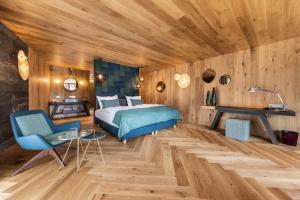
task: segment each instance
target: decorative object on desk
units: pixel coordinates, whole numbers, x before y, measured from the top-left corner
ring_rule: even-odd
[[[210,103],[210,92],[208,89],[206,97],[206,106],[211,106]]]
[[[217,104],[217,92],[215,87],[213,87],[211,95],[211,103],[209,103],[213,106],[216,106]]]
[[[299,134],[297,132],[285,130],[282,130],[282,140],[284,144],[293,146],[297,146],[298,136]]]
[[[29,77],[29,66],[27,58],[23,50],[19,50],[18,53],[18,67],[19,73],[22,79],[23,80],[27,80]]]
[[[287,106],[284,102],[281,96],[277,90],[271,90],[265,89],[258,87],[254,86],[256,87],[250,87],[248,91],[251,93],[255,93],[260,91],[263,92],[273,93],[277,95],[281,103],[282,104],[269,104],[269,107],[267,108],[271,109],[283,111],[286,111],[287,110]]]
[[[73,96],[69,96],[69,98],[66,98],[64,101],[64,102],[69,103],[75,102],[79,102],[78,98],[77,100],[75,96],[71,97]]]
[[[250,122],[249,120],[233,119],[227,119],[226,122],[225,132],[225,136],[231,138],[236,139],[242,141],[248,141],[250,133]]]
[[[164,91],[166,87],[165,83],[163,81],[159,81],[156,86],[156,88],[157,92],[161,92],[160,93],[164,92]]]
[[[213,69],[208,68],[208,69],[205,70],[202,74],[202,80],[206,83],[210,83],[214,80],[216,73]]]
[[[61,100],[60,101],[61,97],[59,96],[55,96],[55,99],[54,97],[53,102],[60,102]]]
[[[230,75],[226,74],[223,74],[219,79],[219,83],[222,85],[227,85],[231,82],[231,78]]]
[[[186,68],[186,73],[180,74],[176,73],[174,77],[177,82],[178,82],[178,86],[181,88],[187,88],[189,86],[190,82],[190,76],[188,74],[188,69],[187,71],[188,65],[187,63]]]
[[[76,91],[78,87],[78,84],[76,79],[72,78],[68,78],[64,80],[64,88],[68,91],[72,91],[70,92],[75,91]]]

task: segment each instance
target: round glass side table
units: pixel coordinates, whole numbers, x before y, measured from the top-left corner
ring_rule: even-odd
[[[100,143],[99,141],[105,137],[107,135],[105,134],[100,132],[96,132],[95,129],[93,133],[81,138],[82,142],[83,141],[89,142],[88,143],[85,150],[79,165],[81,166],[82,163],[85,159],[85,157],[91,142],[94,141],[96,144],[96,153],[97,155],[97,150],[99,150],[101,157],[102,162],[105,164],[105,162],[101,148]]]
[[[83,151],[83,148],[81,142],[81,138],[86,137],[94,133],[95,132],[94,129],[82,129],[80,132],[76,129],[69,129],[71,130],[62,135],[58,136],[58,139],[64,141],[70,141],[66,151],[63,158],[62,162],[63,164],[68,153],[72,143],[75,140],[77,140],[77,148],[76,146],[77,156],[76,160],[77,172],[81,171],[80,170],[80,144]],[[63,167],[62,163],[59,169],[60,169]]]

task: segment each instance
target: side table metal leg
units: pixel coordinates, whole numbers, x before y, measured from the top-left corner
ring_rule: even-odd
[[[103,162],[105,165],[105,162],[102,152],[99,141],[97,138],[97,145],[98,145],[101,156]]]
[[[70,140],[69,144],[68,145],[67,149],[63,157],[62,163],[64,163],[66,156],[68,152],[73,141],[74,140]],[[64,166],[61,164],[59,168],[60,169]]]
[[[79,163],[80,165],[79,161],[80,163],[79,158],[80,160],[80,154],[79,156],[80,152],[80,137],[78,137],[77,140],[77,172],[81,171],[80,170],[80,166]]]
[[[87,151],[89,147],[91,141],[89,140],[86,148],[82,157],[81,161],[80,162],[80,167],[82,163],[85,158]]]
[[[82,143],[82,140],[80,140],[80,144],[82,152],[83,154],[84,150]]]

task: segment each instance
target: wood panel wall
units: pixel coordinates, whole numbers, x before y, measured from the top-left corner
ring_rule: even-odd
[[[45,111],[46,112],[48,112],[48,108],[49,96],[50,80],[49,67],[46,62],[44,55],[40,53],[32,48],[29,48],[29,57],[28,55],[30,69],[29,84],[29,108],[32,109],[41,109]]]
[[[258,86],[269,89],[277,89],[283,97],[290,109],[296,110],[297,117],[287,117],[273,116],[269,118],[274,129],[288,129],[300,132],[300,75],[300,38],[295,38],[243,51],[202,60],[189,64],[188,71],[191,77],[191,83],[188,89],[180,89],[174,79],[175,72],[181,72],[185,71],[185,66],[178,66],[168,69],[146,73],[142,73],[146,82],[142,83],[141,93],[147,103],[161,103],[173,106],[179,109],[182,114],[184,121],[205,125],[209,125],[214,115],[213,111],[201,107],[204,103],[207,90],[216,87],[218,92],[218,105],[239,106],[266,107],[270,103],[278,102],[278,100],[273,94],[260,93],[252,94],[247,91],[250,86]],[[207,84],[202,81],[201,74],[207,67],[216,70],[216,78],[212,83]],[[257,119],[252,119],[252,133],[258,135],[264,136],[265,134],[260,123]],[[232,81],[228,86],[223,86],[218,83],[218,79],[223,74],[228,74],[232,76]],[[162,80],[165,82],[167,87],[164,93],[159,93],[155,91],[155,86],[157,82]],[[222,120],[220,128],[224,128],[224,120]]]
[[[61,98],[62,99],[67,98],[70,96],[76,96],[76,98],[81,99],[89,99],[90,88],[89,80],[89,76],[90,72],[86,70],[76,70],[78,69],[69,70],[69,68],[61,67],[57,67],[51,66],[50,69],[50,99],[52,100],[56,96],[60,96]],[[78,82],[78,88],[77,90],[72,92],[70,91],[65,90],[64,85],[63,87],[64,81],[68,77],[76,79]],[[62,82],[56,84],[55,80],[58,79]],[[80,84],[81,81],[83,81],[83,84]]]

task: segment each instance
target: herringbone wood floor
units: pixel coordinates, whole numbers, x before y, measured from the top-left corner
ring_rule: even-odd
[[[34,153],[22,150],[15,144],[1,155],[0,176],[0,199],[26,200],[41,199],[51,199],[56,200],[60,199],[126,200],[182,200],[215,199],[229,200],[240,199],[268,199],[272,200],[281,199],[300,199],[300,156],[298,151],[284,146],[277,146],[264,142],[259,141],[244,143],[225,138],[222,134],[197,127],[181,124],[178,128],[160,131],[157,136],[149,135],[130,140],[126,145],[109,136],[100,143],[104,152],[105,164],[101,162],[99,154],[90,153],[79,174],[75,172],[75,155],[69,157],[67,167],[60,171],[56,162],[49,157],[40,162],[33,168],[14,177],[9,176],[13,170],[31,157]],[[82,118],[84,126],[91,126],[91,118]]]

